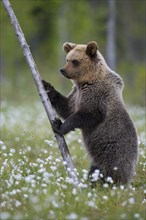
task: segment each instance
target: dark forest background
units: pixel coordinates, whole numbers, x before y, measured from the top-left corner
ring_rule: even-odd
[[[19,21],[40,73],[43,78],[50,82],[59,90],[66,95],[71,86],[71,82],[61,76],[58,70],[65,64],[65,54],[62,49],[63,42],[87,43],[92,40],[97,41],[99,49],[106,59],[107,64],[123,77],[125,84],[124,95],[124,99],[127,103],[142,106],[145,104],[145,79],[146,68],[145,64],[146,60],[145,54],[146,50],[146,46],[145,42],[146,36],[146,0],[10,0],[14,11]],[[39,99],[28,67],[26,63],[16,37],[3,6],[0,2],[0,55],[1,69],[1,98],[3,101],[14,102],[19,101],[23,102],[32,101]]]

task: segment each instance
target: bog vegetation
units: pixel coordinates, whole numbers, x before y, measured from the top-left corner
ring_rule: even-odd
[[[145,122],[145,112],[143,108],[137,107],[130,108],[129,111],[133,119],[138,130],[139,138],[139,160],[134,179],[132,184],[128,187],[121,185],[120,187],[110,186],[108,180],[102,187],[98,184],[96,188],[92,189],[87,179],[87,175],[89,166],[89,161],[86,154],[79,131],[69,133],[66,137],[67,142],[79,177],[80,183],[78,187],[74,186],[66,174],[62,159],[54,137],[41,103],[34,103],[33,105],[13,106],[3,101],[2,106],[2,112],[1,116],[2,122],[2,139],[0,140],[1,154],[1,219],[22,220],[37,220],[52,219],[61,220],[65,219],[72,220],[93,220],[97,219],[110,220],[116,219],[123,220],[145,220],[146,190],[146,180],[145,176],[146,170],[146,143],[144,130]]]

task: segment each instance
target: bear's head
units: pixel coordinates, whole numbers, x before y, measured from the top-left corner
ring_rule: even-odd
[[[86,45],[70,43],[66,42],[63,46],[64,51],[67,53],[66,59],[66,63],[64,67],[60,69],[60,71],[64,76],[77,82],[82,83],[93,81],[98,79],[98,73],[99,68],[98,64],[101,59],[103,59],[102,55],[100,53],[97,49],[97,43],[93,41],[91,41]]]

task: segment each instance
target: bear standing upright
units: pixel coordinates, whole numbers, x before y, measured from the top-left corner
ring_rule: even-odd
[[[99,177],[105,180],[110,176],[115,184],[125,184],[130,183],[135,172],[135,168],[138,157],[138,147],[136,130],[130,117],[125,108],[122,96],[122,91],[124,86],[123,81],[120,76],[110,69],[106,63],[103,57],[97,48],[96,42],[92,41],[86,45],[70,43],[66,42],[63,46],[64,50],[67,54],[66,61],[66,65],[59,71],[67,78],[73,80],[74,86],[70,94],[66,97],[62,95],[49,83],[42,81],[53,106],[61,117],[65,120],[63,124],[56,120],[53,125],[55,131],[61,134],[65,134],[74,129],[79,128],[81,129],[85,146],[91,158],[91,165],[89,175],[93,181],[95,180],[93,173],[97,170],[98,175],[100,173]]]

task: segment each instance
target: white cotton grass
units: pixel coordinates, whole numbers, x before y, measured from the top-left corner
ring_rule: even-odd
[[[107,182],[113,184],[113,180],[112,177],[107,177],[106,180]]]
[[[100,171],[96,169],[92,175],[91,176],[91,181],[94,182],[95,182],[99,179],[100,175]]]
[[[78,215],[75,213],[71,213],[64,218],[67,220],[78,220]]]
[[[128,199],[128,202],[133,205],[135,203],[135,199],[132,197]]]
[[[128,187],[123,185],[118,186],[114,185],[111,177],[109,176],[102,185],[98,184],[98,180],[104,176],[97,170],[93,176],[93,179],[97,184],[96,188],[91,188],[88,176],[89,163],[84,150],[80,134],[66,135],[67,142],[74,162],[79,180],[79,184],[76,185],[72,179],[68,177],[65,169],[66,165],[61,156],[53,134],[46,119],[46,115],[42,111],[40,105],[36,103],[35,107],[24,107],[5,106],[5,109],[2,113],[2,128],[7,131],[7,135],[0,140],[1,159],[1,180],[2,186],[0,186],[1,194],[1,210],[0,218],[4,220],[15,219],[30,219],[32,215],[34,219],[43,219],[42,215],[49,219],[59,219],[60,215],[65,219],[89,220],[93,217],[98,217],[99,213],[104,216],[112,212],[116,219],[121,219],[126,220],[131,218],[140,220],[144,220],[143,214],[141,210],[145,206],[146,202],[145,198],[146,190],[144,183],[139,181],[138,173],[135,177],[136,183]],[[139,140],[140,145],[139,150],[139,161],[138,165],[141,172],[145,173],[146,146],[143,134],[140,131]],[[119,207],[119,214],[113,211],[117,203]],[[140,118],[137,126],[143,126],[143,120]],[[114,167],[115,172],[118,172],[117,167]],[[135,210],[135,206],[140,207],[139,209]],[[29,108],[29,115],[27,112]],[[137,111],[139,117],[141,117]]]

